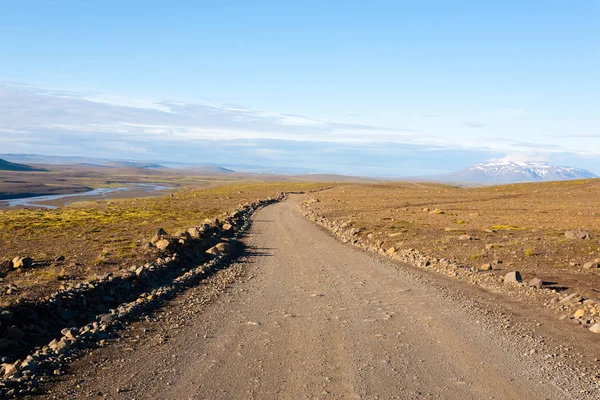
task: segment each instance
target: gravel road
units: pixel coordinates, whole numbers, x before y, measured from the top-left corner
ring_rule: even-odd
[[[49,398],[182,399],[352,399],[599,399],[594,355],[600,355],[599,342],[569,327],[561,328],[556,318],[527,308],[495,294],[343,245],[297,214],[295,195],[290,200],[264,208],[255,214],[253,226],[245,239],[250,250],[239,261],[204,284],[188,291],[156,314],[130,326],[114,343],[93,351],[74,363],[69,373],[47,389]]]

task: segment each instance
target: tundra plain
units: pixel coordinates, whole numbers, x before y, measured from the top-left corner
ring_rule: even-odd
[[[492,270],[484,272],[502,277],[509,271],[520,271],[525,282],[536,277],[545,282],[545,286],[560,291],[572,290],[591,298],[600,298],[600,212],[597,207],[600,196],[600,179],[559,182],[519,184],[473,188],[465,188],[443,185],[411,183],[360,184],[338,186],[330,190],[314,194],[309,208],[321,216],[357,230],[357,237],[368,241],[385,251],[393,247],[397,250],[413,248],[431,257],[456,260],[465,267],[480,270],[482,266]],[[569,231],[583,231],[589,234],[585,239],[569,238]]]

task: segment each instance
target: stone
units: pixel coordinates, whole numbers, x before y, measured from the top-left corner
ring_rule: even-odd
[[[162,239],[163,239],[163,237],[168,235],[166,231],[164,229],[160,228],[158,228],[156,232],[154,237],[152,238],[151,243],[154,244]]]
[[[581,297],[576,293],[572,293],[559,301],[559,303],[563,304],[568,303],[573,303],[581,301]]]
[[[67,338],[71,340],[75,340],[78,333],[78,330],[75,328],[65,328],[61,330],[61,334]]]
[[[233,226],[232,225],[228,223],[224,223],[221,229],[226,232],[231,232],[233,230]]]
[[[584,269],[595,269],[600,268],[600,263],[593,261],[591,262],[586,262],[583,266]]]
[[[112,314],[105,314],[101,316],[100,321],[101,323],[105,324],[109,324],[115,321],[116,320],[116,316]]]
[[[600,323],[597,323],[593,325],[589,328],[589,331],[593,333],[600,334]]]
[[[222,253],[227,253],[225,254],[231,253],[232,249],[232,248],[231,244],[222,242],[222,243],[217,244],[215,247]]]
[[[54,340],[47,345],[57,354],[63,354],[67,352],[69,350],[70,346],[70,342],[67,341],[63,339],[62,339],[58,341]]]
[[[491,263],[484,263],[486,264],[482,264],[479,269],[483,271],[485,271],[492,270],[493,268]]]
[[[465,235],[461,235],[456,238],[459,240],[465,241],[467,240],[471,240],[473,239],[472,236],[464,234]]]
[[[572,231],[566,231],[564,235],[567,239],[576,240],[590,239],[590,234],[588,231],[580,230],[574,230]]]
[[[172,247],[172,243],[170,240],[166,239],[161,239],[154,243],[157,249],[164,251],[166,250],[170,250]]]
[[[4,320],[5,321],[12,321],[14,317],[13,311],[9,310],[5,310],[0,313],[0,319]]]
[[[23,331],[13,324],[12,326],[9,326],[6,330],[6,338],[10,340],[21,340],[24,338],[25,334]]]
[[[391,247],[386,250],[386,254],[391,255],[395,254],[397,250],[396,249],[396,248],[392,246],[393,247]]]
[[[221,255],[221,251],[215,246],[213,247],[212,247],[206,251],[206,254],[212,255],[217,257]]]
[[[3,371],[3,376],[6,377],[16,374],[18,371],[17,363],[12,364],[6,363],[0,364]]]
[[[13,267],[14,269],[25,268],[29,268],[32,266],[33,262],[32,258],[28,257],[15,257],[12,261]]]
[[[201,234],[201,231],[196,227],[191,227],[193,228],[189,228],[187,231],[191,237],[195,238],[199,238]]]
[[[577,309],[573,315],[574,318],[582,318],[585,314],[585,310],[583,309]]]
[[[517,284],[522,282],[522,278],[520,272],[518,271],[512,271],[505,275],[504,279],[504,283],[507,284]]]
[[[55,262],[60,262],[65,261],[65,257],[62,255],[60,255],[55,258]]]
[[[537,278],[532,278],[528,283],[529,286],[534,287],[538,289],[541,289],[543,285],[543,281],[541,279]]]

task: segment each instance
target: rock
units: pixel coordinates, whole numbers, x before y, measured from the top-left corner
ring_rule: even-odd
[[[195,238],[199,238],[201,234],[201,231],[196,227],[191,227],[193,228],[189,228],[187,231],[191,237]]]
[[[585,310],[583,309],[578,309],[573,315],[574,318],[582,318],[585,314]]]
[[[572,293],[559,301],[560,304],[581,302],[580,301],[583,299],[576,293]]]
[[[65,257],[62,255],[60,255],[55,258],[55,262],[60,262],[65,261]]]
[[[28,257],[15,257],[12,261],[13,267],[14,269],[25,268],[29,268],[32,266],[33,262],[32,258]]]
[[[567,239],[576,240],[590,239],[590,234],[588,231],[580,230],[574,230],[572,231],[566,231],[564,235]]]
[[[1,367],[3,371],[3,376],[6,377],[16,374],[18,371],[17,363],[12,364],[6,363],[1,364]]]
[[[233,226],[232,225],[228,223],[224,223],[221,229],[226,232],[231,232],[233,230]]]
[[[19,369],[22,371],[31,371],[35,370],[36,364],[31,357],[32,356],[29,356],[20,364]]]
[[[541,289],[543,285],[543,281],[541,279],[537,278],[532,278],[528,283],[529,286],[534,287],[538,289]]]
[[[600,323],[595,323],[597,324],[592,325],[589,329],[592,333],[595,333],[600,334]]]
[[[105,324],[109,324],[115,321],[116,320],[116,316],[112,314],[105,314],[100,317],[100,322]]]
[[[593,261],[592,262],[588,262],[583,265],[583,268],[586,269],[595,269],[600,268],[600,263]]]
[[[459,240],[464,240],[462,241],[471,240],[473,239],[472,236],[464,234],[465,235],[461,235],[456,238]]]
[[[505,275],[504,280],[504,284],[517,284],[522,282],[522,279],[521,275],[519,271],[512,271]]]
[[[232,244],[222,242],[222,243],[217,244],[215,247],[222,253],[227,253],[225,254],[231,253],[232,249],[233,249],[231,245]]]
[[[161,239],[156,242],[153,244],[157,247],[156,248],[162,251],[169,250],[172,248],[172,243],[170,240],[166,239]]]
[[[152,244],[156,244],[156,242],[160,241],[163,237],[168,235],[166,231],[164,229],[160,228],[158,228],[154,236],[151,241]]]
[[[61,334],[71,340],[75,340],[77,335],[79,331],[75,328],[65,328],[61,330]]]
[[[25,334],[23,331],[13,324],[12,326],[9,326],[6,330],[6,338],[10,340],[21,340],[24,338]]]
[[[492,270],[493,268],[491,263],[485,263],[487,264],[482,264],[479,269],[483,271],[485,271]]]
[[[393,247],[391,247],[386,250],[386,254],[391,255],[395,254],[397,250],[396,249],[396,248],[392,246]]]
[[[13,311],[9,310],[5,310],[0,313],[0,319],[4,320],[5,321],[12,321],[14,317]]]
[[[216,247],[218,246],[213,246],[215,247],[212,247],[206,251],[206,254],[212,255],[217,257],[221,255],[221,251]]]
[[[58,341],[54,340],[53,341],[49,343],[48,347],[53,350],[56,354],[62,354],[66,353],[69,349],[71,344],[67,341],[63,339],[62,339]]]

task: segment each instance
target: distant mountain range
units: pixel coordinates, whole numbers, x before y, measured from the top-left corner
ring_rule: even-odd
[[[581,169],[558,166],[553,166],[545,163],[531,162],[495,162],[493,163],[477,164],[460,171],[448,174],[438,178],[446,182],[469,183],[490,185],[501,184],[529,182],[556,181],[582,179],[598,178],[594,173]]]
[[[187,163],[174,161],[147,161],[117,160],[83,157],[75,157],[49,156],[34,154],[0,154],[0,170],[23,171],[38,171],[43,170],[23,164],[54,165],[78,165],[100,168],[179,169],[186,169],[197,173],[218,174],[240,173],[294,176],[298,179],[317,180],[365,180],[370,178],[363,178],[326,174],[319,174],[310,169],[291,167],[272,167],[253,165],[239,164]],[[399,177],[393,180],[440,182],[458,184],[494,185],[527,182],[553,181],[598,178],[594,173],[581,169],[550,165],[545,163],[533,162],[494,162],[473,165],[460,171],[443,175],[433,176],[403,178]]]
[[[37,168],[22,164],[15,163],[7,161],[3,159],[0,159],[0,170],[9,171],[46,171],[43,169]]]
[[[50,156],[35,154],[0,154],[0,158],[16,163],[26,163],[56,165],[79,165],[91,167],[116,168],[121,167],[149,169],[161,169],[165,168],[184,169],[192,170],[197,172],[214,173],[231,173],[235,172],[265,174],[280,174],[289,175],[314,173],[315,171],[305,168],[283,167],[272,167],[256,165],[236,164],[229,164],[219,165],[212,163],[191,163],[172,161],[155,160],[147,162],[141,161],[108,159],[88,157],[66,156]]]

